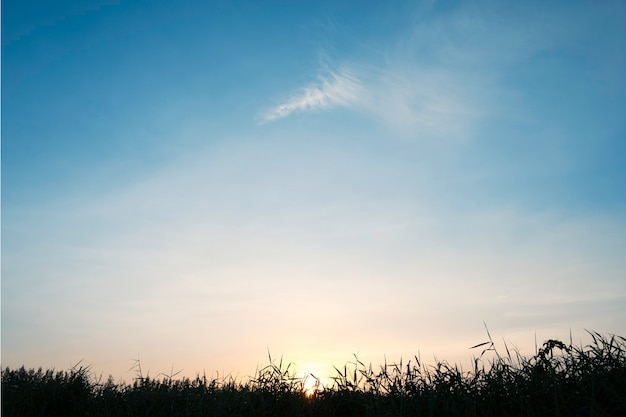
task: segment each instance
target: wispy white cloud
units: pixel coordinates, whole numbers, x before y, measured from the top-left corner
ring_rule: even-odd
[[[454,72],[429,70],[416,65],[414,68],[405,68],[391,67],[381,72],[368,91],[367,99],[360,103],[363,110],[392,129],[411,133],[420,137],[441,138],[463,138],[470,134],[473,126],[484,112],[485,97],[463,80],[468,77]],[[473,84],[478,84],[476,79]]]
[[[329,70],[314,83],[310,84],[281,104],[272,108],[261,117],[266,122],[282,119],[294,113],[345,106],[364,114],[371,120],[377,120],[388,128],[421,138],[463,140],[471,137],[481,121],[488,117],[498,117],[511,94],[504,83],[511,69],[533,57],[536,53],[552,49],[557,45],[566,43],[571,30],[553,28],[552,20],[544,17],[538,18],[529,11],[523,12],[532,16],[533,30],[529,32],[526,26],[497,11],[489,13],[468,6],[441,18],[423,22],[417,17],[413,24],[406,27],[403,34],[379,49],[370,48],[357,59],[351,57],[349,66],[340,60],[330,67],[342,70]]]
[[[427,70],[416,64],[409,65],[405,62],[388,63],[378,68],[371,66],[345,66],[340,70],[330,70],[316,82],[307,86],[282,104],[273,107],[263,114],[261,118],[263,122],[272,122],[289,116],[294,113],[328,109],[338,106],[349,107],[385,124],[394,129],[435,137],[449,136],[462,137],[471,124],[481,114],[477,96],[468,85],[466,76],[448,71]]]
[[[340,70],[331,70],[325,75],[320,77],[317,82],[311,84],[305,87],[301,93],[295,95],[284,103],[274,107],[265,113],[262,117],[264,121],[272,121],[286,117],[295,112],[322,109],[337,106],[345,106],[356,102],[361,90],[361,83],[357,76],[348,69],[344,68]]]
[[[352,65],[338,71],[331,70],[316,82],[303,88],[301,93],[295,95],[284,103],[272,108],[262,116],[262,122],[272,122],[289,116],[296,112],[303,112],[327,109],[337,106],[349,107],[381,122],[392,129],[430,137],[462,137],[466,135],[473,123],[481,115],[481,97],[471,85],[478,86],[482,83],[475,79],[468,81],[467,75],[448,70],[438,69],[427,69],[418,63],[399,60],[378,66]]]

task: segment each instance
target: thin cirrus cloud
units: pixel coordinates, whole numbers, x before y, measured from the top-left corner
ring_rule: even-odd
[[[262,117],[263,122],[273,122],[299,112],[325,110],[340,106],[358,111],[394,130],[423,138],[448,138],[465,139],[470,137],[480,121],[500,112],[507,97],[511,94],[503,84],[511,69],[528,60],[539,52],[569,43],[573,30],[568,27],[554,28],[549,19],[539,19],[531,34],[520,24],[495,15],[478,14],[470,9],[461,13],[453,14],[447,19],[414,25],[406,29],[405,34],[376,52],[360,59],[340,62],[341,65],[327,66],[317,81],[307,85],[282,103],[269,109]]]
[[[318,81],[306,86],[300,94],[296,94],[284,103],[273,107],[262,116],[263,121],[269,122],[284,118],[296,112],[301,112],[328,108],[338,106],[346,106],[357,102],[362,88],[361,82],[354,72],[346,68],[339,70],[329,70],[327,75],[319,77]]]
[[[483,96],[467,85],[480,85],[479,80],[474,77],[471,84],[467,82],[466,77],[451,71],[439,71],[427,70],[417,63],[400,62],[381,68],[353,65],[338,71],[330,70],[316,82],[304,87],[301,93],[297,94],[282,104],[273,107],[262,116],[263,123],[272,122],[288,117],[297,112],[306,112],[331,109],[340,106],[361,112],[395,130],[411,132],[420,136],[437,138],[448,137],[462,138],[467,135],[475,121],[482,115]]]

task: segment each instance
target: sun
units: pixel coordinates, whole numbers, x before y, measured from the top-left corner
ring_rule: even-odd
[[[312,373],[305,373],[302,378],[302,387],[304,394],[308,397],[312,396],[323,387],[321,383],[320,378],[316,376]]]
[[[301,385],[301,389],[306,397],[311,397],[317,392],[319,392],[325,389],[330,385],[333,384],[328,382],[331,381],[327,376],[329,373],[328,365],[315,361],[309,361],[305,362],[300,362],[297,367],[296,371],[297,371],[296,375],[298,378]]]

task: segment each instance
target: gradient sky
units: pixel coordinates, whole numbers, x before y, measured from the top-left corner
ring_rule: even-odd
[[[584,340],[586,329],[626,336],[626,6],[623,1],[510,1],[318,2],[8,0],[2,2],[2,365],[67,369],[81,360],[97,373],[129,380],[134,358],[153,376],[166,373],[248,376],[268,361],[267,350],[306,371],[327,375],[332,364],[342,366],[355,354],[374,365],[420,354],[424,362],[438,358],[461,363],[475,353],[467,348],[486,340],[484,321],[499,344],[502,339],[532,355],[536,339]]]

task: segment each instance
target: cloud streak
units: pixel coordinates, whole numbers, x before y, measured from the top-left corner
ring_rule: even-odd
[[[319,78],[317,82],[311,84],[305,87],[301,93],[294,96],[284,103],[272,108],[263,115],[263,120],[269,122],[277,120],[288,116],[295,112],[298,112],[328,108],[336,106],[346,106],[356,102],[359,96],[361,89],[361,82],[352,71],[345,69],[337,71],[331,70],[328,74]]]
[[[340,71],[330,70],[316,82],[308,85],[283,103],[271,108],[261,116],[262,122],[272,122],[288,117],[297,112],[305,112],[330,109],[339,106],[348,107],[380,121],[395,130],[406,131],[426,137],[465,137],[476,119],[481,116],[484,96],[469,86],[482,84],[476,75],[468,76],[452,71],[426,69],[418,63],[400,59],[399,62],[389,62],[378,68],[374,66],[345,66]]]
[[[487,14],[469,7],[432,21],[422,22],[418,18],[404,30],[403,36],[377,50],[369,49],[367,53],[356,58],[352,54],[347,65],[345,60],[322,72],[323,76],[283,102],[265,112],[261,119],[265,122],[277,121],[298,112],[328,109],[338,106],[348,107],[362,113],[370,120],[376,120],[397,132],[419,138],[463,140],[470,139],[485,118],[500,118],[503,109],[516,92],[514,87],[504,88],[505,81],[511,78],[511,71],[540,52],[553,49],[560,45],[567,45],[575,32],[568,27],[553,27],[552,20],[545,17],[537,18],[533,12],[521,10],[534,22],[530,33],[524,25],[496,12]],[[353,49],[359,49],[357,41]]]

